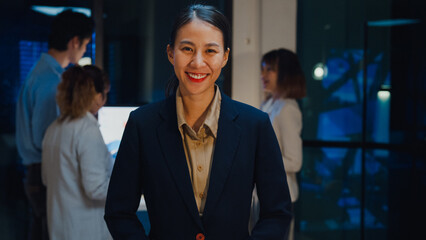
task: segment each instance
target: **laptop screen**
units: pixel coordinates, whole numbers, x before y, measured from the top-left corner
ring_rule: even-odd
[[[114,160],[115,159],[121,140],[124,131],[130,112],[138,108],[133,106],[124,107],[120,106],[103,106],[98,112],[98,121],[100,125],[100,130],[104,140]]]

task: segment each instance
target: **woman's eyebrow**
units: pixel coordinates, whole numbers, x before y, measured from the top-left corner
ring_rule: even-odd
[[[183,40],[179,42],[180,45],[185,44],[192,45],[190,46],[194,46],[196,45],[192,42],[187,40]],[[213,42],[205,44],[205,46],[210,47],[220,47],[220,45],[219,44],[215,42]]]
[[[220,47],[220,45],[214,42],[206,44],[206,46],[211,47]]]
[[[186,44],[194,46],[195,44],[192,42],[187,40],[183,40],[178,44],[183,45],[181,44]]]

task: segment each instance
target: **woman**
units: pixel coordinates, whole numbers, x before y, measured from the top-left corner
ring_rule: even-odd
[[[264,112],[268,113],[279,142],[288,182],[292,204],[296,201],[299,195],[296,174],[302,168],[302,142],[301,138],[302,120],[302,116],[296,99],[301,99],[306,95],[305,78],[296,54],[286,49],[277,49],[267,53],[262,57],[261,66],[261,77],[264,90],[266,93],[266,100],[262,103],[261,108]],[[289,233],[289,240],[293,239],[294,221],[293,219]],[[258,208],[255,203],[254,208]]]
[[[109,90],[109,81],[99,68],[92,66],[74,66],[65,71],[62,76],[62,80],[58,87],[57,102],[61,112],[61,116],[48,127],[44,138],[42,147],[42,173],[43,181],[47,188],[47,207],[48,229],[50,239],[97,239],[102,240],[111,238],[103,218],[108,183],[112,166],[112,160],[100,132],[98,123],[94,115],[106,103],[106,95]]]
[[[253,239],[281,239],[286,233],[291,217],[291,204],[282,161],[278,143],[267,115],[256,109],[232,100],[221,92],[215,83],[228,60],[230,37],[229,24],[224,16],[212,6],[192,5],[180,14],[174,25],[167,51],[168,59],[173,66],[176,77],[169,96],[164,101],[144,106],[131,113],[123,136],[114,167],[108,192],[105,217],[109,229],[114,239],[148,239],[144,229],[135,215],[143,192],[151,226],[149,239],[166,240],[171,239],[181,240],[194,239],[226,240]],[[262,205],[260,219],[250,238],[248,228],[252,190],[255,183],[257,184]]]

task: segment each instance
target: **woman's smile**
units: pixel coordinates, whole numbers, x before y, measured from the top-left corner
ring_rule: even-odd
[[[197,73],[193,73],[187,72],[186,73],[190,81],[198,83],[198,82],[202,82],[203,81],[207,78],[208,74]]]

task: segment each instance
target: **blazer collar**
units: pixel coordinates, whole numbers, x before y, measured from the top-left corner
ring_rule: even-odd
[[[187,209],[193,217],[195,221],[204,232],[204,229],[200,219],[194,196],[187,163],[183,147],[182,138],[177,125],[176,102],[176,98],[175,94],[165,100],[159,112],[161,117],[163,120],[159,125],[157,129],[157,136],[170,173],[174,179],[175,185],[184,201]]]
[[[204,220],[207,220],[209,216],[209,212],[214,212],[214,209],[221,195],[231,169],[240,140],[241,132],[240,126],[236,123],[239,113],[235,107],[233,102],[229,97],[222,93],[221,111],[220,111],[218,132],[215,146],[211,170],[210,179],[205,208],[204,209]]]
[[[163,120],[159,125],[157,132],[163,154],[164,154],[169,170],[175,181],[176,186],[185,202],[187,209],[191,214],[199,226],[204,230],[201,220],[199,216],[194,196],[187,163],[183,147],[182,138],[179,131],[177,123],[176,106],[176,96],[172,95],[165,100],[159,112]],[[239,114],[230,98],[221,92],[222,96],[221,107],[219,118],[217,137],[214,152],[209,185],[204,213],[204,219],[208,217],[208,213],[213,210],[220,197],[230,171],[235,154],[240,140],[241,130],[235,121]]]

